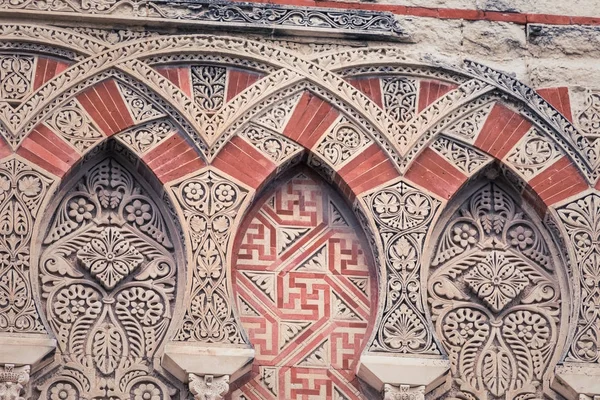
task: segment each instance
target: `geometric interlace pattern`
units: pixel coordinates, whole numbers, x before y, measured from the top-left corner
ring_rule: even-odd
[[[327,184],[307,172],[301,172],[280,184],[263,198],[249,215],[240,231],[232,276],[235,295],[242,322],[256,351],[252,377],[231,393],[231,398],[253,400],[266,399],[361,399],[354,371],[366,338],[369,320],[374,313],[376,299],[365,254],[367,248],[357,234],[360,230],[342,201],[332,194]]]

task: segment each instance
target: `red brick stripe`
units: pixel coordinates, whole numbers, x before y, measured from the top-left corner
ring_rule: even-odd
[[[372,100],[382,108],[383,108],[383,103],[381,87],[381,83],[379,78],[360,77],[358,78],[350,78],[346,79],[348,83],[355,87]]]
[[[266,180],[269,175],[275,171],[276,165],[269,159],[244,140],[236,136],[232,138],[220,152],[212,163],[212,165],[236,179],[255,189],[261,186]]]
[[[284,130],[284,135],[308,148],[312,148],[318,141],[325,132],[339,116],[339,112],[328,103],[310,92],[305,92],[301,98]]]
[[[573,122],[570,100],[569,92],[567,87],[559,87],[555,88],[550,88],[538,89],[537,92],[557,110],[570,121]]]
[[[61,61],[44,57],[38,57],[37,64],[35,72],[33,86],[33,90],[36,90],[41,87],[45,83],[66,69],[69,65],[68,63]]]
[[[445,94],[457,88],[458,86],[453,84],[449,84],[436,81],[425,80],[421,80],[419,85],[418,108],[417,112],[420,112]]]
[[[400,176],[394,165],[390,162],[389,157],[376,144],[372,144],[366,148],[357,156],[339,170],[337,176],[333,179],[347,198],[352,199],[362,193]]]
[[[501,159],[509,152],[531,127],[531,123],[520,115],[500,104],[495,104],[487,118],[485,123],[476,139],[475,146],[495,157]]]
[[[101,130],[108,136],[110,136],[134,125],[134,122],[114,80],[106,80],[96,85],[77,96],[77,99]]]
[[[159,67],[154,69],[165,77],[182,90],[188,97],[192,97],[191,81],[189,67]]]
[[[245,89],[253,84],[263,76],[261,74],[255,73],[240,70],[230,69],[228,72],[228,81],[226,101],[230,100]]]
[[[43,124],[39,124],[34,129],[25,139],[17,151],[17,154],[30,161],[49,172],[59,177],[63,177],[71,167],[79,158],[79,154],[49,128]]]
[[[407,179],[445,199],[450,199],[468,178],[454,166],[444,158],[432,150],[427,147],[413,163],[405,175]]]
[[[536,193],[547,207],[577,194],[588,188],[588,185],[584,178],[580,175],[576,167],[565,155],[549,167],[533,178],[529,182],[532,191]]]
[[[175,180],[204,167],[206,164],[201,158],[192,146],[191,146],[177,134],[164,141],[146,154],[142,159],[146,164],[156,175],[163,184]]]

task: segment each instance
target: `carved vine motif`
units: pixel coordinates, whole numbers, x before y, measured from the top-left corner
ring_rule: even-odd
[[[558,209],[558,213],[571,241],[575,246],[576,267],[579,271],[579,284],[581,291],[581,299],[578,311],[576,332],[568,354],[568,359],[583,362],[594,363],[600,361],[600,310],[597,306],[600,302],[600,196],[596,193],[591,193]]]
[[[175,340],[182,341],[198,341],[208,343],[243,343],[244,339],[235,318],[226,283],[227,248],[233,226],[242,203],[247,195],[248,191],[209,169],[176,185],[171,188],[182,210],[191,244],[195,266],[192,277],[190,303],[185,313],[183,324],[176,335]]]
[[[117,138],[126,144],[130,148],[139,155],[143,155],[165,139],[173,134],[177,129],[173,123],[167,119],[162,119],[150,122],[132,127],[118,134]]]
[[[193,95],[196,105],[202,110],[209,114],[213,114],[221,109],[225,102],[225,93],[227,69],[225,68],[213,66],[192,66],[191,69]]]
[[[104,137],[88,115],[83,109],[77,100],[72,100],[61,107],[61,109],[45,122],[50,127],[78,150],[83,152],[92,146]]]
[[[408,122],[416,115],[416,107],[417,87],[414,79],[399,77],[393,78],[386,78],[382,80],[382,86],[383,98],[386,110],[395,121],[400,122]]]
[[[173,256],[174,246],[162,212],[149,193],[126,168],[113,158],[105,158],[90,168],[63,196],[53,216],[44,240],[38,266],[42,303],[50,326],[56,337],[62,364],[58,371],[40,382],[37,387],[42,399],[162,399],[174,394],[174,388],[165,384],[153,370],[152,358],[156,356],[171,322],[177,287],[177,266]]]
[[[30,92],[32,88],[33,75],[34,71],[34,57],[30,56],[14,54],[15,55],[0,55],[0,100],[10,102],[19,101],[26,97]]]
[[[532,128],[522,140],[508,156],[507,161],[513,165],[526,179],[530,179],[558,159],[562,154],[556,145],[543,136],[538,130]]]
[[[449,161],[468,176],[472,174],[489,162],[492,159],[484,153],[452,139],[440,135],[437,140],[430,147]]]
[[[37,171],[27,164],[16,158],[12,158],[0,163],[0,332],[23,332],[42,333],[46,331],[41,323],[34,303],[30,280],[30,245],[33,226],[39,215],[40,207],[53,183],[53,179]]]
[[[447,222],[441,234],[433,257],[428,283],[429,303],[437,334],[449,357],[456,387],[452,390],[456,397],[464,399],[526,399],[543,397],[542,384],[557,346],[559,324],[561,316],[559,287],[549,250],[539,229],[529,216],[516,204],[512,197],[495,183],[487,183],[468,198]]]
[[[265,128],[259,125],[249,124],[247,127],[240,131],[239,135],[245,138],[256,148],[263,152],[275,162],[279,164],[293,154],[303,149],[300,146],[288,139],[283,135],[272,132]]]
[[[428,227],[441,202],[403,182],[399,182],[379,190],[363,198],[367,208],[374,217],[377,233],[383,245],[387,277],[386,288],[387,292],[382,321],[379,326],[375,339],[370,345],[370,350],[397,353],[440,354],[425,320],[420,287],[421,252]]]
[[[351,123],[343,116],[325,136],[316,149],[317,153],[321,154],[331,165],[336,166],[344,162],[362,149],[372,143],[372,140],[358,129],[355,125]]]

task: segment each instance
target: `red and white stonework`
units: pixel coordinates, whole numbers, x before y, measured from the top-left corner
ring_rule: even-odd
[[[322,180],[305,170],[279,182],[276,188],[261,198],[240,229],[240,238],[233,264],[232,277],[235,297],[242,324],[255,348],[254,378],[232,393],[232,399],[279,399],[284,398],[321,399],[325,398],[360,399],[360,393],[355,371],[376,305],[374,270],[367,260],[365,242],[359,227],[347,206]]]
[[[340,1],[284,0],[250,3],[237,2],[137,0],[57,1],[10,0],[0,4],[0,400],[220,400],[348,400],[352,399],[419,400],[597,400],[600,396],[600,122],[600,10],[593,0],[554,2],[448,0]]]

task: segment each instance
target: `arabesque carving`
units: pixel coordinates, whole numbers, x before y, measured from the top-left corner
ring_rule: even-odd
[[[178,290],[178,267],[174,254],[176,247],[172,241],[174,237],[160,205],[155,202],[156,197],[120,162],[113,158],[104,158],[91,165],[60,199],[45,235],[38,265],[39,284],[44,311],[49,325],[57,340],[59,367],[37,385],[37,389],[43,399],[85,399],[89,398],[134,399],[163,399],[175,394],[175,387],[162,380],[154,365],[153,359],[160,356],[159,350],[171,324]]]
[[[439,354],[439,350],[433,339],[433,335],[427,324],[421,291],[420,275],[424,240],[430,224],[441,202],[436,199],[403,181],[400,181],[369,194],[362,199],[369,213],[373,215],[377,237],[383,249],[383,261],[386,275],[380,274],[382,280],[385,276],[385,293],[380,294],[385,300],[382,313],[383,317],[373,341],[369,346],[369,351],[411,354]]]
[[[227,274],[228,246],[233,227],[237,223],[236,218],[248,193],[246,189],[210,169],[170,187],[180,206],[191,246],[191,261],[195,267],[192,269],[190,302],[187,306],[183,323],[175,337],[175,341],[194,341],[206,343],[215,343],[236,344],[245,343],[245,338],[234,314],[231,296],[227,284]]]
[[[449,357],[454,383],[451,394],[458,398],[473,400],[543,398],[543,381],[551,371],[551,362],[556,354],[561,322],[564,318],[559,285],[552,256],[540,228],[503,188],[494,182],[487,182],[472,193],[446,223],[440,234],[431,263],[427,286],[430,308],[437,335]]]
[[[31,240],[34,226],[40,215],[40,207],[44,201],[54,181],[51,177],[38,171],[20,159],[13,156],[0,163],[0,332],[10,332],[45,333],[46,331],[40,320],[34,301],[30,279],[30,268]]]
[[[596,306],[600,300],[600,201],[600,196],[594,191],[559,208],[557,212],[570,241],[574,244],[575,266],[579,277],[580,297],[580,306],[575,308],[577,317],[573,320],[576,325],[575,333],[567,356],[567,360],[590,363],[596,363],[600,361],[600,309]]]

